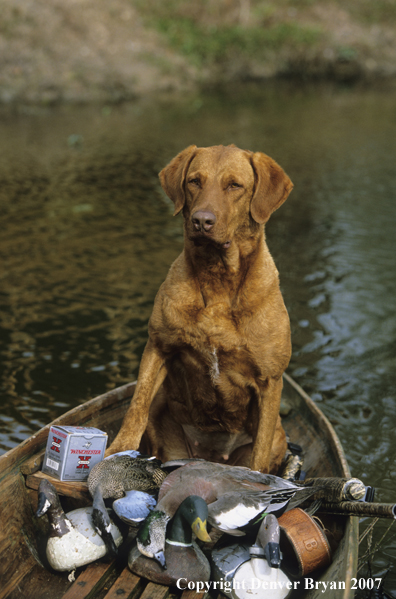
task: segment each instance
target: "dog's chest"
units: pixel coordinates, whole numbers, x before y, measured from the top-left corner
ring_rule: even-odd
[[[209,373],[212,383],[215,384],[219,381],[220,377],[220,366],[218,354],[218,349],[215,347],[210,348],[209,355],[210,353],[209,360]]]
[[[203,307],[180,306],[177,311],[167,315],[167,328],[163,332],[163,342],[168,343],[171,351],[188,346],[194,349],[211,348],[211,361],[215,372],[218,366],[218,357],[217,348],[221,348],[225,351],[230,351],[244,344],[245,339],[244,330],[244,318],[239,310],[233,310],[226,302],[220,302]]]
[[[166,328],[162,329],[160,341],[165,354],[171,356],[177,354],[183,356],[182,360],[186,366],[190,361],[194,361],[194,366],[199,368],[197,362],[202,366],[205,365],[206,372],[210,377],[212,383],[217,383],[222,372],[235,367],[236,362],[251,362],[253,358],[247,339],[250,332],[246,317],[242,316],[241,311],[232,310],[226,302],[220,302],[208,306],[195,308],[179,306],[177,311],[170,311],[166,315]]]
[[[165,353],[172,362],[177,361],[187,378],[194,380],[197,376],[204,376],[211,385],[219,388],[232,373],[240,373],[250,381],[259,372],[258,357],[249,344],[245,334],[231,321],[223,313],[221,317],[213,320],[206,316],[196,321],[195,325],[188,324],[173,331],[172,335],[167,336]]]

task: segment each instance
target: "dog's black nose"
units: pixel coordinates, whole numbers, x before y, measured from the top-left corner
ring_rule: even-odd
[[[202,230],[208,233],[212,228],[216,221],[216,217],[213,213],[206,211],[198,211],[193,214],[191,218],[193,225],[196,230]]]

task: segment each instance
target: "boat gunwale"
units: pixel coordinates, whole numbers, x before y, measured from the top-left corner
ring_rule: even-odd
[[[296,381],[288,374],[284,373],[283,378],[296,392],[304,401],[306,406],[314,415],[315,419],[322,423],[326,430],[327,434],[327,439],[331,441],[334,453],[339,459],[343,474],[347,479],[351,474],[343,448],[335,430],[330,421],[312,399]],[[359,518],[355,517],[349,517],[345,519],[345,531],[342,541],[348,548],[346,559],[347,563],[345,569],[345,589],[342,595],[342,599],[352,599],[354,592],[352,588],[352,582],[354,575],[357,571],[358,557],[358,550],[359,546],[357,542],[359,531]],[[316,599],[323,596],[321,589],[317,592],[309,595],[309,599]],[[328,569],[331,569],[331,564]]]

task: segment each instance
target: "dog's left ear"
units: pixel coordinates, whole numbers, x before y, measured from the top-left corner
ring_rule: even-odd
[[[197,147],[195,145],[191,145],[177,155],[159,174],[159,176],[162,187],[169,198],[174,202],[175,206],[174,216],[178,214],[183,208],[185,200],[184,183],[187,170],[196,152]]]
[[[256,182],[250,208],[252,217],[256,222],[262,224],[267,222],[272,214],[287,198],[293,187],[293,184],[282,168],[270,157],[260,152],[256,152],[251,155],[250,159],[255,175]]]

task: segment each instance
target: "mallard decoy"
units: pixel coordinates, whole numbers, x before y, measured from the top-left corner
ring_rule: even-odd
[[[270,474],[265,474],[242,467],[232,466],[198,460],[186,460],[179,460],[163,464],[164,468],[186,463],[169,474],[161,485],[156,509],[172,515],[186,495],[195,494],[200,496],[207,502],[209,513],[208,522],[213,526],[223,532],[237,536],[245,535],[249,531],[258,529],[264,513],[273,513],[279,516],[285,511],[297,506],[317,491],[318,487],[306,488]]]
[[[55,488],[46,478],[40,482],[38,494],[38,508],[35,516],[40,517],[47,512],[51,528],[47,544],[46,553],[50,566],[56,570],[63,571],[69,571],[92,562],[104,556],[107,552],[107,546],[94,528],[91,520],[93,508],[91,507],[77,509],[65,514],[62,508]],[[109,519],[110,525],[108,533],[112,538],[115,546],[119,546],[122,541],[122,536],[118,528]]]
[[[128,560],[128,565],[131,571],[154,582],[167,585],[175,585],[178,579],[184,578],[187,582],[208,581],[210,576],[210,568],[209,563],[201,550],[191,537],[193,532],[202,540],[207,541],[211,540],[206,530],[206,522],[208,514],[207,503],[199,496],[189,496],[179,506],[173,518],[169,522],[165,536],[165,531],[161,525],[165,521],[161,516],[161,512],[153,511],[142,525],[138,533],[137,544],[130,552]]]
[[[276,518],[273,514],[268,514],[263,520],[258,532],[255,544],[250,547],[246,544],[239,545],[235,544],[213,550],[211,554],[212,572],[213,579],[227,585],[231,599],[252,599],[256,597],[272,599],[285,599],[291,593],[289,577],[280,569],[281,561],[281,555],[279,546],[280,534],[280,528]]]
[[[88,487],[93,500],[93,524],[109,547],[109,554],[116,555],[117,549],[108,532],[109,518],[103,499],[118,499],[113,505],[116,512],[123,520],[139,522],[146,517],[155,504],[152,494],[157,493],[160,486],[167,474],[161,468],[161,462],[154,457],[144,457],[136,451],[132,450],[115,454],[96,464],[92,469],[88,478]],[[140,495],[136,496],[131,491],[139,491]]]

